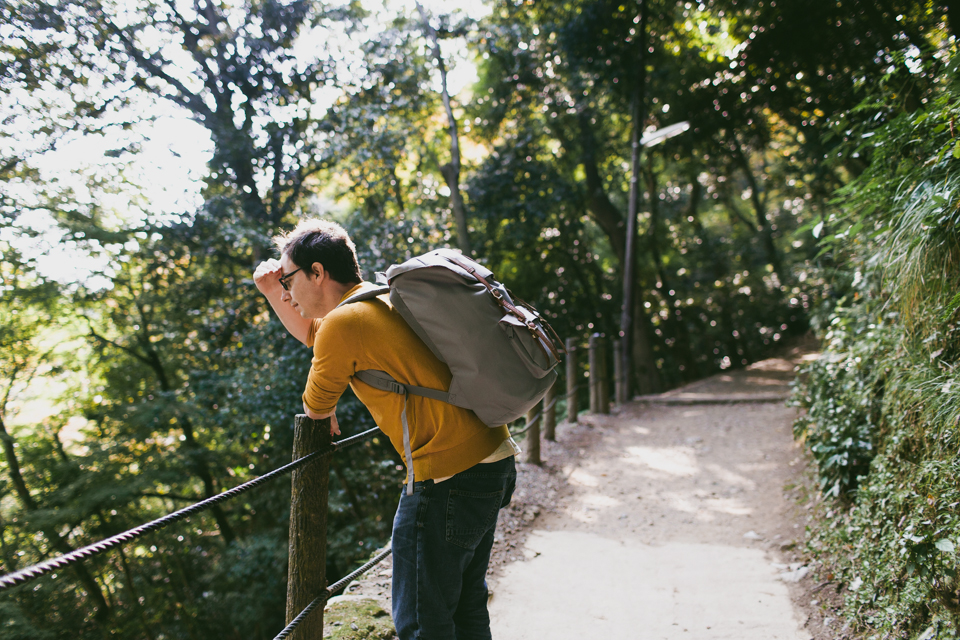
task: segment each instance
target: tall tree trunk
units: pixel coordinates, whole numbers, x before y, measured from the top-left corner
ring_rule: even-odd
[[[204,498],[210,498],[218,493],[216,484],[209,467],[209,451],[197,441],[191,420],[186,416],[178,416],[184,437],[184,455],[188,466],[202,482],[204,489]],[[138,303],[137,308],[140,314],[142,330],[136,336],[143,353],[130,349],[125,350],[144,362],[154,371],[161,389],[166,394],[174,391],[172,382],[167,374],[162,358],[152,342],[149,328],[152,324],[151,319],[143,306]],[[221,505],[214,505],[210,509],[225,543],[230,544],[236,537]]]
[[[209,498],[217,495],[218,491],[210,470],[207,458],[209,451],[197,442],[193,431],[192,424],[188,418],[181,417],[182,426],[188,464],[200,479],[204,487],[204,497]],[[214,505],[210,509],[218,526],[221,535],[225,543],[229,544],[236,538],[225,512],[219,505]]]
[[[734,159],[743,172],[751,191],[750,199],[755,213],[757,229],[769,262],[782,288],[786,287],[788,283],[779,252],[775,245],[759,183],[739,142],[734,137],[733,141]]]
[[[130,594],[130,606],[137,609],[138,616],[141,622],[141,628],[145,636],[151,640],[155,640],[155,636],[151,629],[145,614],[145,606],[140,603],[131,568],[121,545],[117,550],[117,556],[120,561],[120,567],[126,583],[127,589]]]
[[[162,359],[150,340],[149,326],[150,322],[144,310],[138,305],[141,317],[141,330],[135,337],[143,351],[125,346],[101,336],[91,329],[90,335],[102,343],[116,347],[148,366],[154,373],[161,391],[168,393],[173,392],[173,387],[164,367]],[[183,431],[184,441],[183,454],[186,459],[188,468],[192,470],[204,485],[204,498],[213,497],[218,492],[208,465],[209,451],[196,440],[191,421],[185,416],[178,416]],[[227,544],[231,543],[236,537],[223,510],[218,504],[210,508],[222,537]]]
[[[465,209],[460,188],[461,163],[459,145],[458,125],[452,110],[448,88],[447,77],[447,72],[440,48],[438,35],[436,31],[430,24],[426,13],[422,5],[417,1],[416,6],[422,21],[424,31],[430,45],[441,76],[441,96],[448,120],[448,127],[451,143],[451,162],[440,167],[448,186],[458,234],[458,246],[465,255],[471,255],[471,247]]]
[[[16,454],[15,443],[14,439],[7,431],[2,415],[0,415],[0,439],[3,443],[3,448],[10,478],[22,507],[29,511],[37,509],[37,505],[29,491],[24,480],[18,458]]]
[[[705,262],[710,266],[710,282],[722,281],[724,285],[714,291],[719,300],[720,313],[716,320],[721,327],[722,345],[728,353],[742,355],[738,346],[743,339],[743,335],[733,336],[733,318],[729,295],[726,283],[726,278],[730,270],[728,265],[724,260],[722,250],[711,234],[704,228],[700,219],[698,207],[702,197],[702,186],[698,181],[696,175],[690,177],[692,187],[691,198],[687,216],[693,226],[694,232],[701,241],[701,253],[704,257]]]
[[[639,286],[638,293],[634,300],[634,305],[632,331],[632,357],[634,376],[636,380],[637,392],[642,395],[659,393],[661,389],[659,370],[656,364],[656,358],[651,345],[650,332],[651,323],[644,306],[643,296],[639,294]]]
[[[623,268],[627,241],[627,231],[622,213],[611,201],[607,193],[601,171],[596,138],[591,122],[592,116],[589,109],[582,109],[578,116],[578,136],[576,141],[561,139],[561,144],[578,155],[579,161],[584,170],[587,196],[586,205],[593,218],[608,238],[612,249]]]

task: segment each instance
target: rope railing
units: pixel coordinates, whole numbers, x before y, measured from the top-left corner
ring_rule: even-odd
[[[341,451],[362,441],[372,437],[381,431],[379,427],[375,427],[368,430],[332,443],[332,452],[336,452]]]
[[[392,549],[388,548],[382,551],[369,561],[346,576],[326,588],[325,592],[309,603],[273,640],[284,640],[319,606],[325,604],[327,600],[343,589],[352,581],[382,561],[391,554]]]
[[[311,453],[266,474],[152,521],[70,552],[0,577],[0,591],[33,580],[53,571],[97,555],[125,543],[189,517],[250,490],[316,460],[353,445],[374,435],[380,429],[374,428],[333,443],[330,449]]]
[[[533,418],[528,420],[523,428],[517,431],[511,431],[511,436],[518,436],[527,432],[531,427],[534,424],[540,419],[544,412],[548,411],[557,403],[558,396],[555,396],[550,403],[535,414]]]

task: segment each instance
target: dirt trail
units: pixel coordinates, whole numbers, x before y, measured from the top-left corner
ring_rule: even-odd
[[[583,426],[561,425],[557,447],[577,452],[558,469],[569,484],[524,532],[525,541],[512,540],[514,527],[507,523],[498,557],[504,561],[491,577],[493,633],[497,640],[556,638],[720,639],[807,640],[812,634],[802,628],[807,615],[790,601],[802,598],[806,571],[792,551],[804,539],[794,504],[784,497],[784,486],[796,476],[801,454],[790,433],[795,411],[776,401],[744,403],[752,396],[782,397],[804,352],[797,349],[785,358],[764,361],[739,372],[719,375],[664,395],[657,403],[631,403],[614,416],[591,416]],[[531,510],[514,510],[514,517],[531,519]]]

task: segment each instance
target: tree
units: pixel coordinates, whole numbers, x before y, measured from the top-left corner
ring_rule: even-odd
[[[62,89],[78,91],[79,78],[94,78],[84,96],[101,103],[115,93],[117,110],[134,100],[162,99],[183,108],[211,132],[215,150],[202,208],[159,220],[111,226],[95,201],[79,208],[65,190],[43,198],[44,185],[30,168],[29,153],[13,154],[6,170],[19,172],[40,195],[29,199],[12,190],[3,193],[3,220],[25,233],[25,206],[50,214],[75,239],[93,240],[91,246],[109,246],[114,261],[104,273],[111,286],[88,289],[75,284],[66,305],[92,349],[82,369],[83,385],[60,405],[88,419],[88,432],[76,450],[61,446],[37,424],[22,427],[5,471],[18,466],[25,491],[10,490],[27,501],[0,505],[0,549],[21,548],[23,565],[41,560],[64,541],[82,545],[119,532],[289,461],[289,424],[297,408],[310,353],[284,333],[249,286],[250,263],[268,247],[267,234],[290,222],[318,171],[342,157],[331,124],[341,112],[307,109],[336,73],[338,51],[324,51],[304,67],[292,49],[307,30],[349,28],[356,12],[300,3],[259,2],[235,9],[226,4],[126,3],[72,2],[6,7],[16,32],[4,31],[4,43],[19,65],[4,66],[0,89],[7,95]],[[137,542],[78,566],[79,582],[63,574],[52,589],[25,590],[0,598],[0,608],[23,621],[24,633],[98,637],[101,629],[130,637],[183,636],[272,637],[283,621],[283,563],[286,556],[286,501],[290,490],[281,483],[250,498],[197,517],[153,541]],[[387,442],[378,442],[347,453],[350,467],[333,486],[331,574],[345,572],[369,545],[385,539],[397,480]],[[111,110],[88,111],[90,126],[80,127],[79,99],[70,110],[50,112],[51,131],[87,131],[117,123],[95,118]],[[371,492],[360,524],[340,512],[359,483]],[[344,413],[358,430],[369,422],[353,401],[344,399]],[[74,70],[60,85],[43,84],[46,71],[52,76]],[[62,32],[42,54],[37,50],[57,27]],[[16,35],[27,34],[29,47],[19,44]]]
[[[446,180],[449,190],[458,232],[458,246],[465,255],[471,255],[471,246],[465,209],[460,187],[461,160],[458,124],[452,108],[447,79],[447,70],[440,46],[440,34],[430,23],[429,16],[418,1],[416,5],[422,21],[424,33],[432,56],[440,75],[441,85],[441,97],[446,115],[450,140],[450,162],[441,166],[440,170]],[[441,17],[444,32],[451,30],[443,25],[449,20],[449,16]]]

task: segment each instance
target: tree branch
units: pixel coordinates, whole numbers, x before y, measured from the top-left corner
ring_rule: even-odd
[[[134,349],[127,347],[100,335],[91,327],[90,330],[90,336],[100,342],[114,347],[123,351],[136,359],[149,366],[152,366],[151,361],[145,356],[139,353]]]
[[[189,91],[183,83],[169,75],[161,66],[154,61],[153,56],[149,57],[143,54],[129,36],[111,20],[105,19],[106,23],[113,34],[117,36],[124,48],[141,70],[152,76],[160,79],[172,86],[178,93],[175,97],[159,91],[155,88],[151,87],[144,81],[136,82],[140,87],[149,92],[171,100],[207,120],[212,119],[213,114],[199,96]]]

